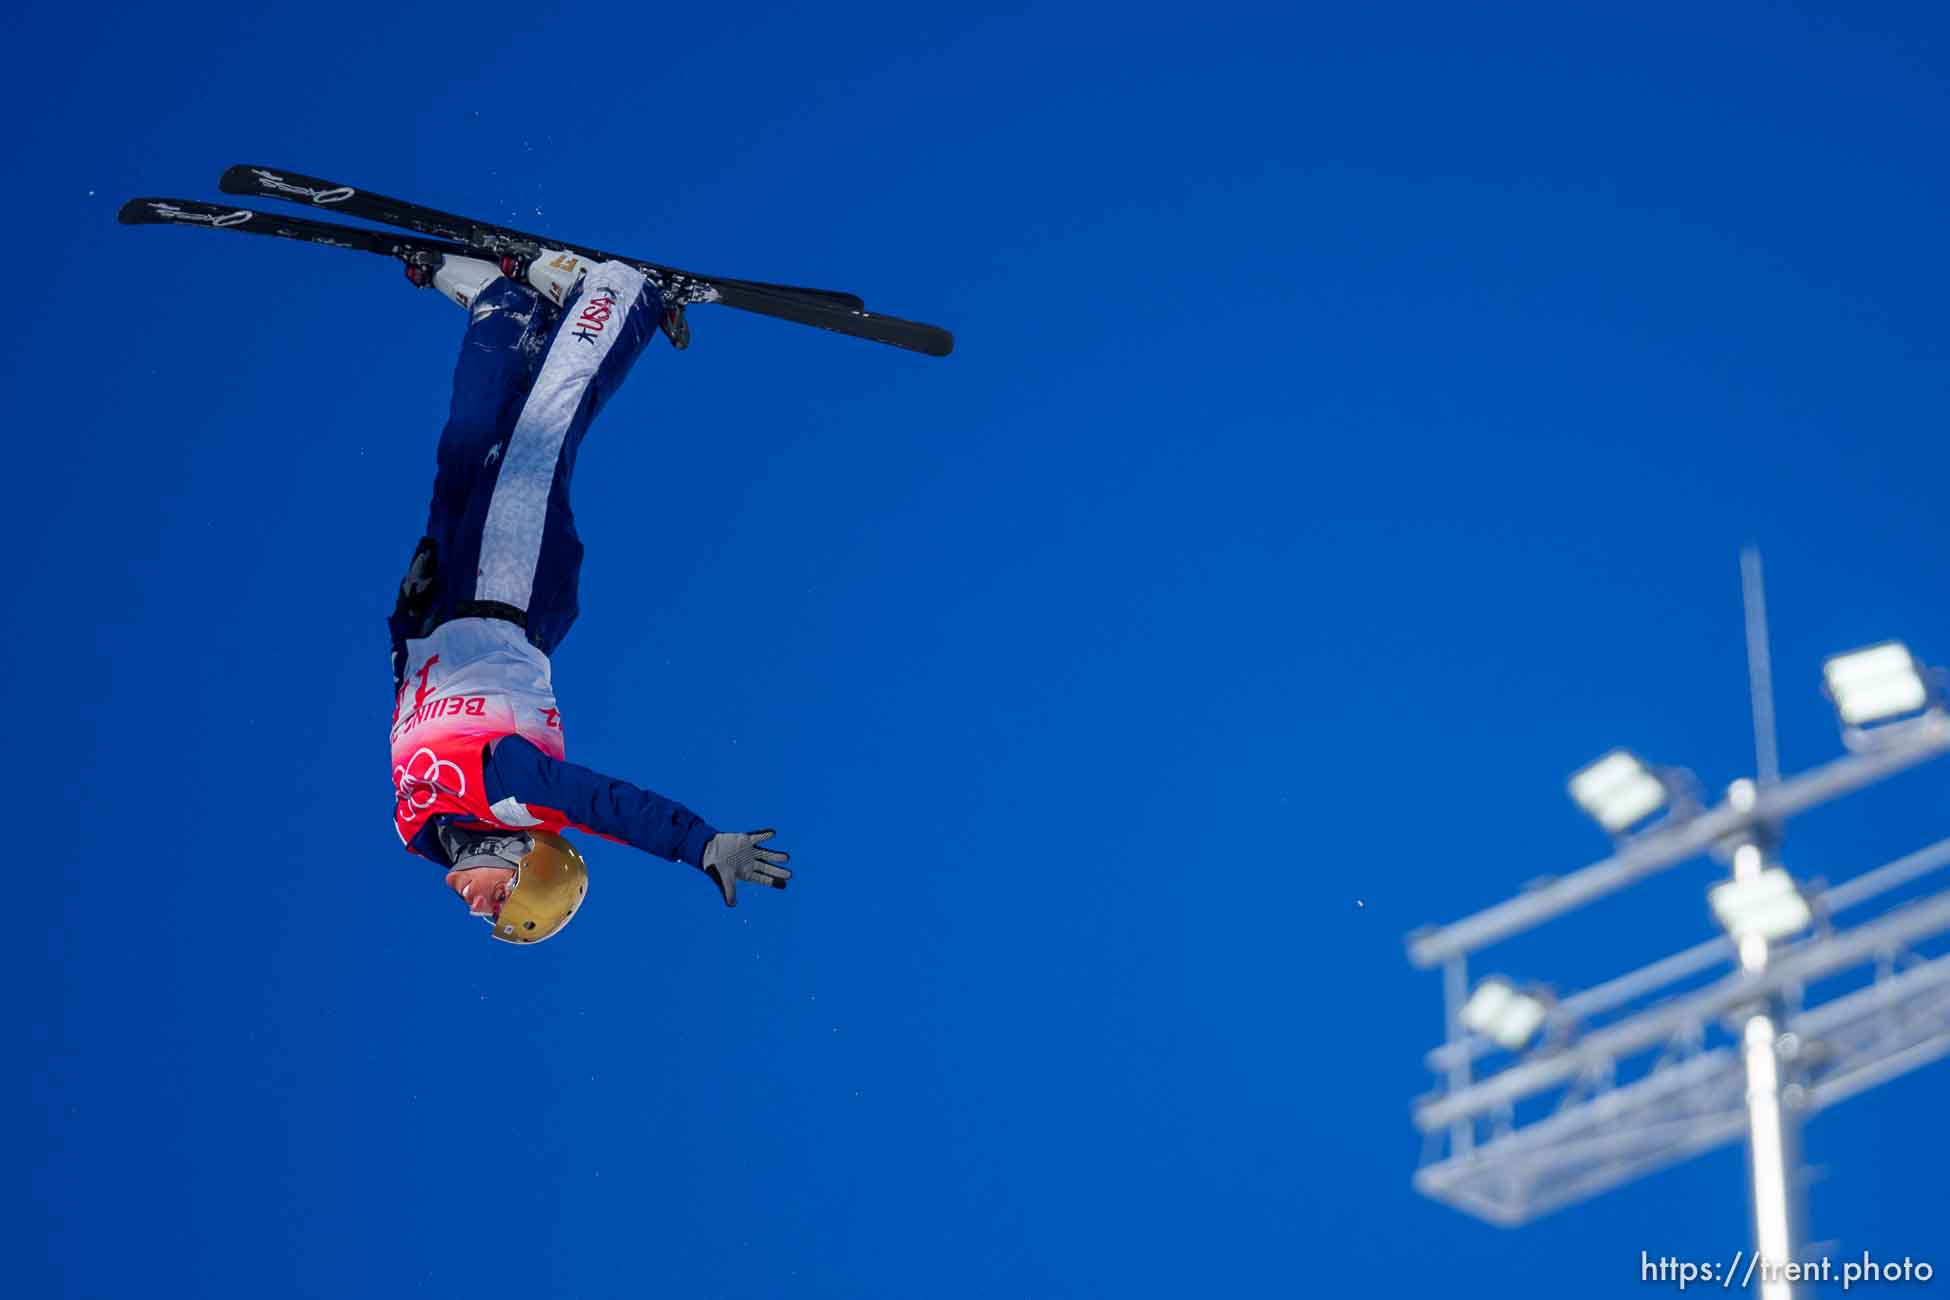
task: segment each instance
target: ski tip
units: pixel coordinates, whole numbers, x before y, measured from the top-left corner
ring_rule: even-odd
[[[268,182],[277,182],[295,174],[249,164],[236,164],[227,168],[219,178],[218,187],[222,192],[243,195],[264,195],[275,190]]]
[[[215,226],[227,226],[241,224],[256,214],[243,210],[205,203],[201,201],[155,197],[137,197],[126,201],[117,212],[120,224],[191,224]]]
[[[328,206],[346,201],[358,192],[351,187],[340,185],[311,176],[253,165],[237,164],[228,168],[219,179],[219,189],[226,193],[281,199],[304,206]]]
[[[118,221],[122,224],[190,225],[211,228],[225,228],[243,226],[267,215],[253,210],[203,202],[199,200],[146,197],[140,197],[126,201],[118,211]]]
[[[951,332],[940,327],[910,322],[900,322],[908,327],[896,336],[875,339],[932,357],[946,357],[952,354],[955,346],[955,338]]]

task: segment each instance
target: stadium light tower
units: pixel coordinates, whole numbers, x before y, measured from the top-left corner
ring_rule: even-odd
[[[1792,817],[1950,751],[1950,723],[1935,676],[1895,641],[1831,658],[1822,671],[1849,754],[1783,780],[1779,768],[1759,555],[1749,547],[1741,561],[1757,769],[1709,809],[1690,796],[1690,773],[1652,767],[1625,750],[1614,750],[1571,777],[1570,794],[1616,841],[1611,856],[1450,925],[1409,935],[1410,961],[1442,972],[1446,1036],[1426,1057],[1439,1085],[1412,1108],[1428,1148],[1414,1179],[1418,1190],[1492,1222],[1512,1227],[1734,1140],[1747,1139],[1757,1266],[1744,1282],[1768,1300],[1793,1300],[1803,1293],[1789,1267],[1803,1259],[1799,1123],[1819,1110],[1950,1054],[1950,954],[1925,948],[1950,936],[1950,880],[1925,897],[1890,903],[1892,891],[1950,868],[1950,837],[1837,885],[1812,888],[1778,861],[1783,825]],[[1471,955],[1675,866],[1710,854],[1730,864],[1729,877],[1709,889],[1707,903],[1723,934],[1561,999],[1494,977],[1468,992]],[[1853,977],[1857,986],[1810,1007],[1805,990]],[[1877,914],[1843,929],[1836,918],[1874,903]]]

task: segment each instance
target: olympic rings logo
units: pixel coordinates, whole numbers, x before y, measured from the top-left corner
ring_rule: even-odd
[[[410,822],[433,805],[442,793],[461,799],[466,793],[465,775],[456,764],[438,757],[431,749],[423,747],[415,752],[404,765],[396,765],[394,773],[399,818]],[[451,774],[451,786],[442,780]]]

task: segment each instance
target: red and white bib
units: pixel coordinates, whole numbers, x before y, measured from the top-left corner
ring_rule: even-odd
[[[450,813],[509,829],[559,829],[510,798],[494,805],[486,801],[482,768],[482,747],[500,736],[519,734],[556,759],[565,758],[564,734],[553,694],[548,658],[528,642],[521,629],[503,620],[472,618],[447,621],[425,638],[407,642],[408,670],[396,703],[391,730],[391,750],[396,793],[395,826],[403,844],[409,845],[431,816]]]

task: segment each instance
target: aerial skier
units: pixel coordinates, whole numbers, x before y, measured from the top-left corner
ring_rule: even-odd
[[[685,306],[710,302],[941,358],[953,352],[954,336],[941,327],[868,310],[859,295],[832,290],[706,275],[557,241],[301,173],[240,164],[224,171],[219,188],[400,228],[404,233],[177,198],[132,198],[122,205],[117,220],[130,225],[174,225],[291,240],[400,259],[412,284],[439,289],[469,313],[425,531],[411,558],[390,622],[396,700],[391,729],[395,829],[406,848],[443,866],[447,885],[506,942],[535,943],[561,930],[586,896],[586,867],[560,830],[586,830],[702,870],[735,907],[739,882],[785,889],[787,854],[765,847],[773,831],[719,832],[674,800],[567,762],[549,659],[577,617],[581,547],[570,506],[570,484],[582,438],[659,326],[680,350],[690,342]]]
[[[739,882],[784,889],[787,854],[764,846],[773,831],[720,832],[677,801],[568,762],[549,660],[578,615],[578,575],[583,553],[570,506],[570,481],[584,434],[660,326],[681,347],[689,335],[680,305],[666,306],[658,282],[634,266],[545,249],[539,257],[494,262],[449,254],[408,263],[408,279],[446,294],[470,314],[441,441],[429,515],[389,620],[396,702],[391,729],[395,829],[407,849],[444,867],[446,883],[504,942],[539,942],[562,929],[587,893],[581,857],[559,831],[586,830],[705,872],[732,907]]]

